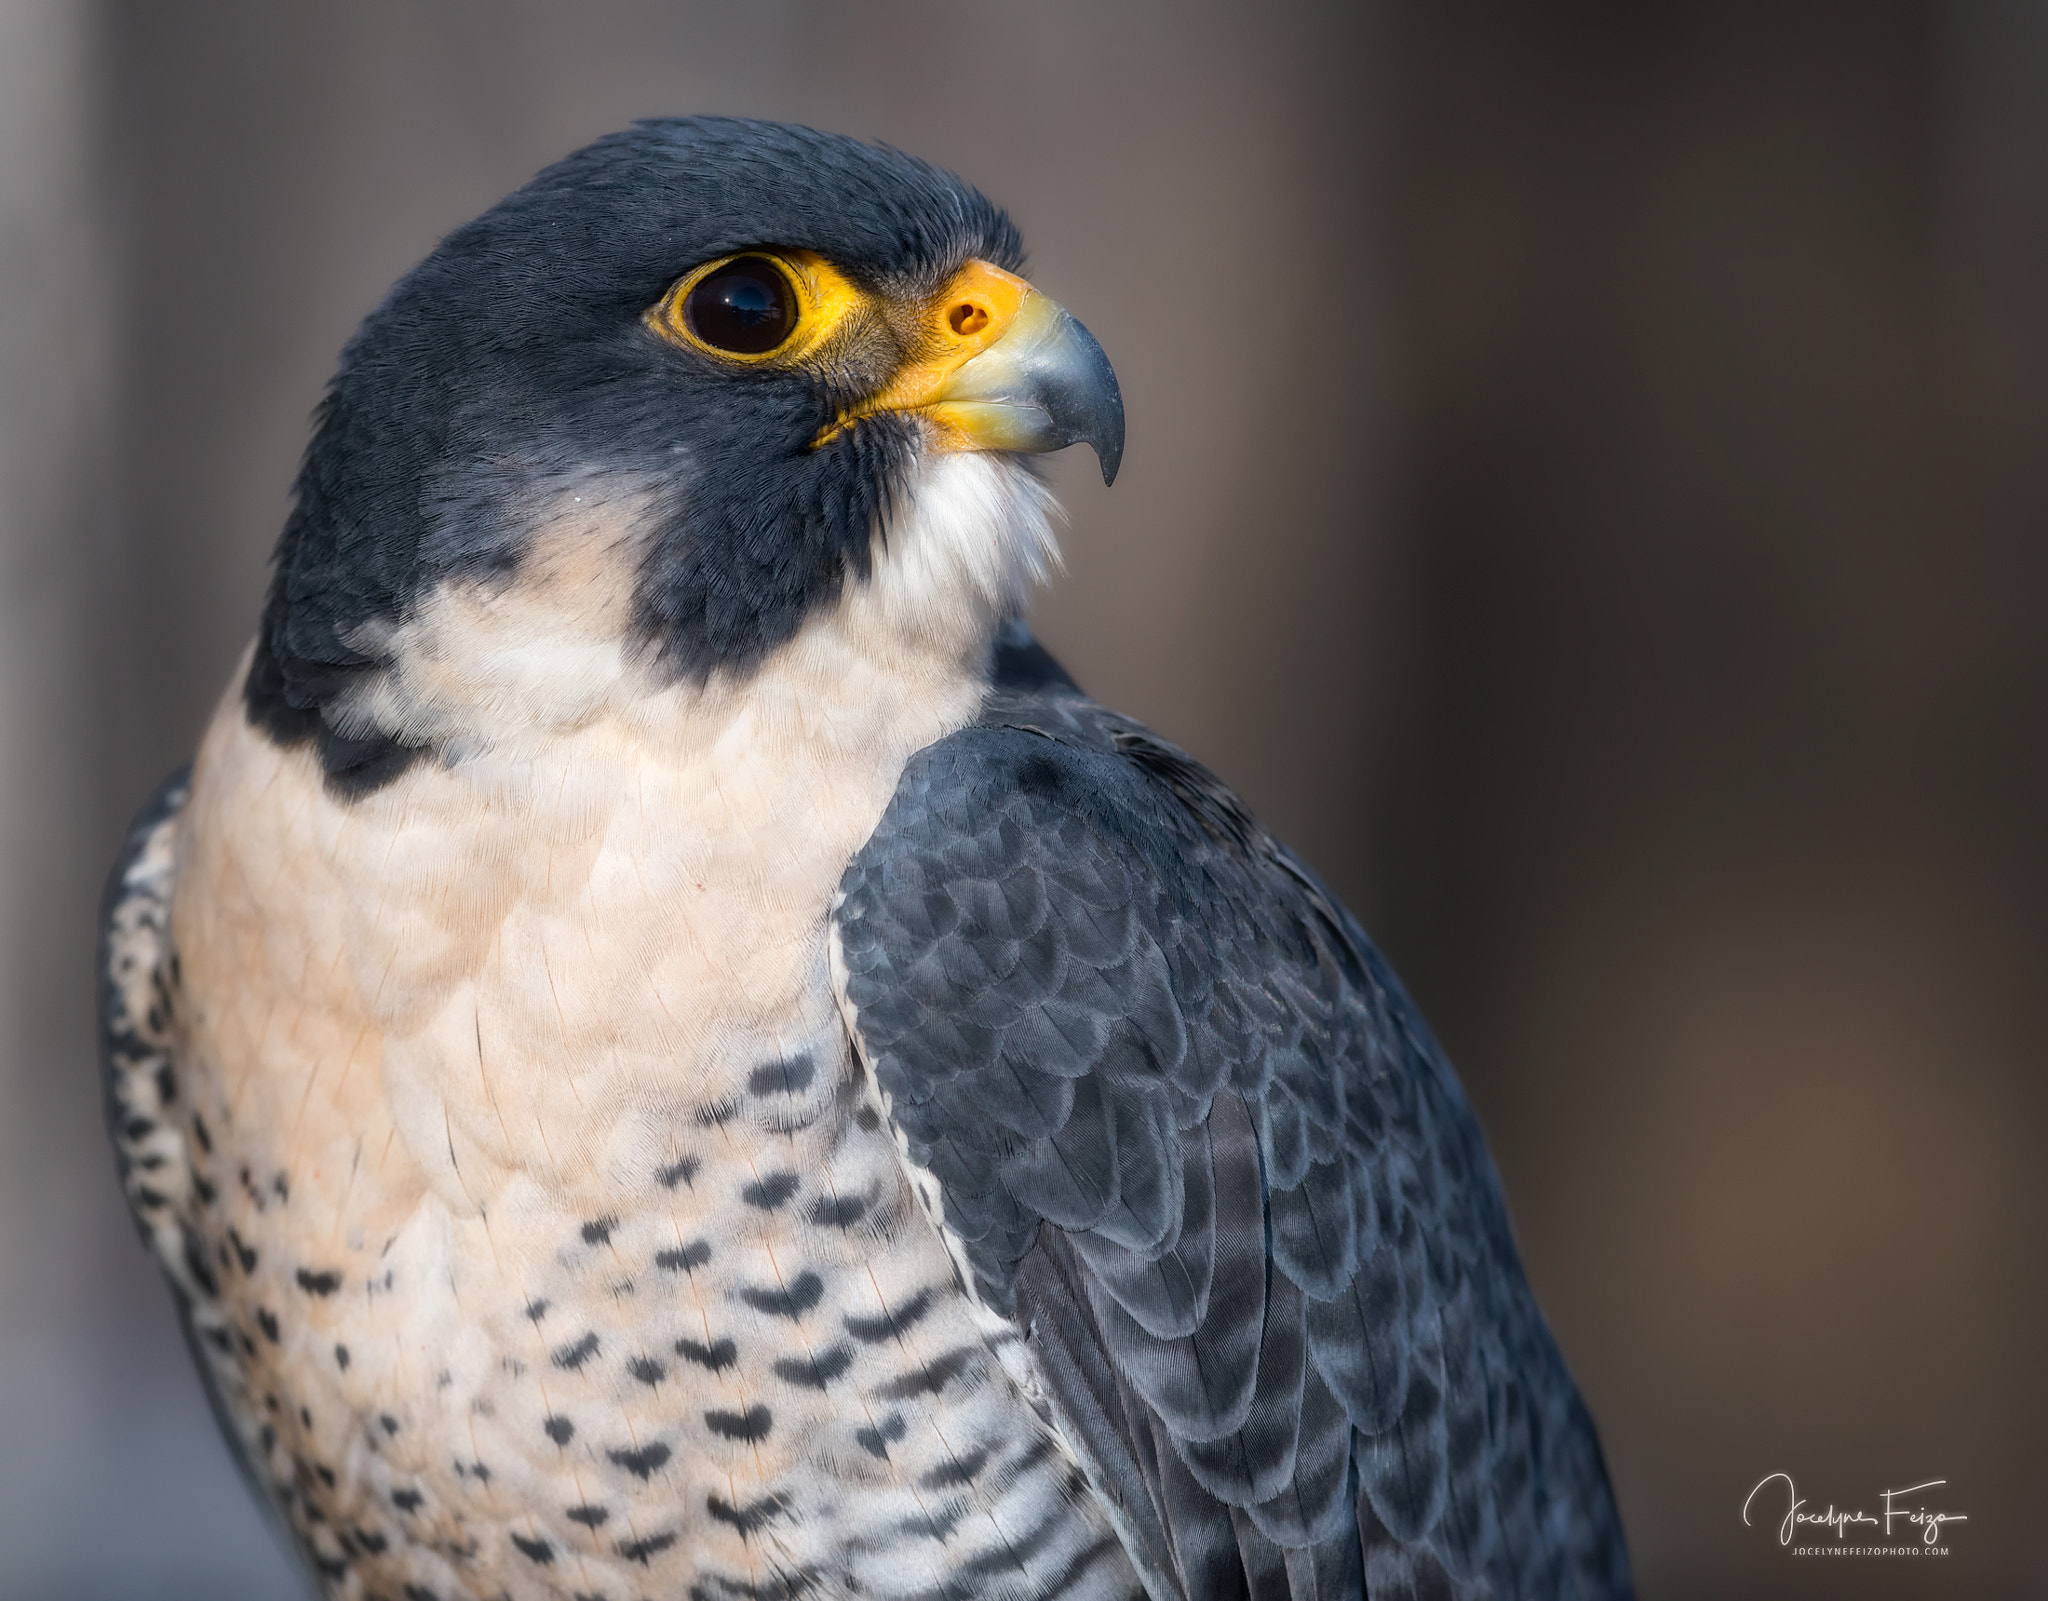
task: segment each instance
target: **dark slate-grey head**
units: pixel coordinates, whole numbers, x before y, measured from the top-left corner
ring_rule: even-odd
[[[632,501],[643,532],[631,606],[635,642],[662,674],[692,679],[747,671],[868,570],[872,545],[920,454],[944,448],[1035,452],[1087,440],[1112,476],[1123,440],[1115,376],[1087,331],[1020,280],[1022,243],[1006,215],[962,179],[894,150],[804,128],[718,117],[646,121],[569,156],[447,239],[398,283],[345,347],[300,471],[244,696],[253,721],[280,741],[314,741],[333,788],[374,789],[422,752],[402,731],[361,727],[337,710],[388,664],[378,644],[440,585],[514,575],[530,553],[540,512],[572,489]]]

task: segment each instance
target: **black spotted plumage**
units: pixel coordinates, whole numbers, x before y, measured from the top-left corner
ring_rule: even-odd
[[[836,924],[858,1041],[913,1163],[932,1175],[981,1297],[1023,1332],[1057,1419],[1159,1593],[1172,1595],[1614,1597],[1631,1591],[1625,1550],[1593,1427],[1523,1278],[1491,1162],[1455,1077],[1398,983],[1348,913],[1209,773],[1138,726],[1091,703],[1018,633],[978,723],[914,756],[881,826],[847,872]]]

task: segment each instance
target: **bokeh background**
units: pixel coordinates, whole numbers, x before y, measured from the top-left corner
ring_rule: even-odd
[[[1116,490],[1062,458],[1069,570],[1036,619],[1084,682],[1215,765],[1344,892],[1406,975],[1459,1064],[1500,1159],[1531,1274],[1601,1425],[1646,1597],[2048,1596],[2048,828],[2048,8],[2036,3],[1711,5],[643,4],[0,1],[0,1598],[270,1598],[299,1593],[213,1437],[161,1291],[121,1211],[96,1119],[89,962],[97,885],[130,809],[192,742],[251,624],[308,412],[350,327],[434,240],[562,152],[637,115],[706,110],[789,118],[890,141],[965,171],[1015,211],[1045,287],[1097,331],[1123,377],[1131,436]],[[1950,1559],[1797,1562],[1737,1519],[1748,1486],[1779,1469],[1818,1503],[1873,1506],[1882,1488],[1946,1477]]]

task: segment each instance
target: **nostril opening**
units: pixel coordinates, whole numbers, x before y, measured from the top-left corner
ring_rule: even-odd
[[[970,301],[963,301],[951,307],[947,314],[947,322],[952,331],[959,336],[969,336],[979,333],[989,325],[990,315],[985,307]]]

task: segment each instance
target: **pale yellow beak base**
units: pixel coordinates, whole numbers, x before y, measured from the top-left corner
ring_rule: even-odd
[[[863,417],[886,411],[921,413],[934,424],[936,449],[1044,453],[1085,441],[1097,452],[1106,483],[1113,482],[1121,458],[1124,429],[1120,388],[1102,348],[1078,321],[1023,280],[983,261],[965,265],[934,303],[928,331],[919,351],[882,392],[845,412],[816,442],[820,446]]]

